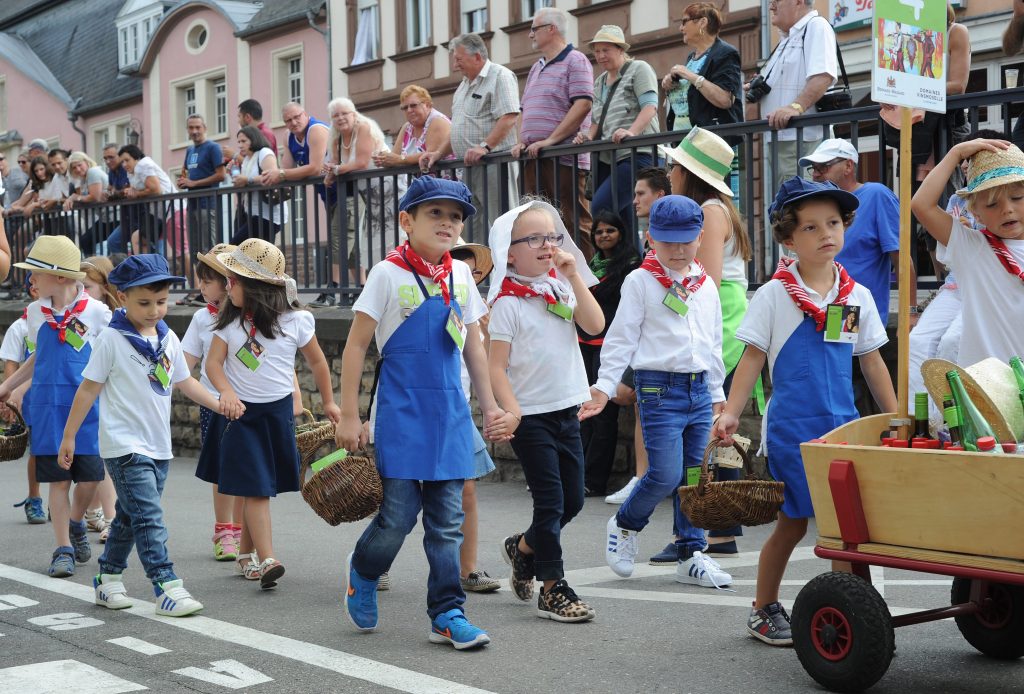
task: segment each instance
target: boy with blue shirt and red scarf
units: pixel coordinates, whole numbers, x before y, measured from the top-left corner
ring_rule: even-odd
[[[342,602],[349,618],[359,631],[374,631],[378,623],[376,596],[378,578],[389,570],[422,508],[425,550],[430,569],[427,587],[427,611],[431,621],[430,641],[464,649],[489,644],[489,636],[466,619],[463,609],[465,595],[460,580],[460,558],[463,481],[474,476],[473,422],[460,380],[463,356],[487,424],[504,414],[496,405],[487,374],[486,358],[477,322],[487,313],[468,265],[451,258],[450,251],[462,231],[464,220],[476,212],[466,185],[430,176],[415,179],[400,202],[399,223],[410,239],[372,268],[354,309],[355,315],[342,358],[342,416],[335,433],[338,444],[352,451],[364,448],[371,427],[384,496],[379,513],[369,524],[346,561],[346,592]],[[381,354],[368,427],[364,428],[359,416],[358,395],[365,354],[373,338]]]
[[[783,258],[773,279],[757,290],[736,336],[747,345],[736,370],[726,405],[711,434],[729,444],[755,382],[767,359],[774,390],[762,423],[762,439],[772,477],[785,483],[784,500],[775,528],[760,554],[755,601],[746,625],[749,634],[770,645],[785,646],[793,644],[789,617],[779,602],[779,588],[791,553],[807,531],[808,518],[815,516],[799,449],[800,443],[817,438],[859,416],[853,402],[852,358],[857,356],[869,388],[883,412],[895,412],[897,405],[891,379],[879,350],[888,340],[870,291],[853,281],[834,257],[843,249],[844,234],[851,224],[859,199],[829,182],[817,183],[794,177],[784,182],[769,210],[775,240],[797,255],[797,259]],[[852,331],[843,319],[859,307],[859,325]]]
[[[166,260],[160,255],[144,254],[129,257],[111,272],[108,279],[117,289],[122,308],[115,312],[107,329],[99,333],[66,422],[58,456],[60,465],[69,465],[76,452],[76,435],[99,397],[104,414],[99,427],[99,450],[117,492],[116,513],[94,583],[96,604],[115,610],[132,606],[121,577],[134,546],[156,594],[156,614],[175,618],[199,612],[203,606],[191,596],[175,573],[166,548],[167,535],[160,501],[172,454],[170,431],[171,392],[175,385],[194,402],[211,409],[220,409],[218,400],[190,375],[179,340],[165,323],[170,283],[184,282],[184,278],[170,275]]]

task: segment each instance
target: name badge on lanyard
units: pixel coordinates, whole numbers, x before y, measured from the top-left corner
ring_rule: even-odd
[[[559,300],[557,303],[547,305],[547,310],[551,313],[567,321],[573,321],[573,308]]]
[[[74,316],[68,324],[65,331],[65,342],[73,347],[77,351],[81,351],[85,344],[85,336],[88,330],[87,326]]]
[[[663,300],[663,304],[679,315],[684,317],[688,312],[688,307],[686,302],[690,293],[680,282],[673,282],[666,295]]]
[[[854,305],[830,304],[827,308],[824,341],[828,342],[856,344],[858,339],[860,306]]]
[[[451,308],[446,323],[445,330],[460,351],[463,349],[467,333],[467,329],[464,322],[454,309],[455,308]]]
[[[241,348],[237,351],[235,355],[246,367],[255,372],[262,364],[264,357],[264,348],[252,335],[246,341]]]
[[[170,377],[169,373],[170,365],[170,358],[165,354],[154,364],[149,375],[150,380],[159,383],[162,388],[166,390],[170,383]]]

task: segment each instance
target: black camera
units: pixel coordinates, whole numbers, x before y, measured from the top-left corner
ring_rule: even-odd
[[[750,81],[748,90],[745,93],[745,98],[747,103],[757,103],[766,95],[771,91],[771,86],[767,84],[765,78],[759,74]]]

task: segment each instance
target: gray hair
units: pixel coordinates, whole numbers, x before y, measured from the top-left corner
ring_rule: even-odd
[[[108,149],[114,149],[115,151],[120,149],[120,145],[115,142],[109,142],[103,146],[102,152]]]
[[[203,116],[197,112],[190,115],[186,118],[186,122],[193,120],[198,120],[202,122],[204,126],[206,126],[206,122]]]
[[[454,52],[460,45],[468,54],[480,56],[486,60],[488,59],[488,53],[486,45],[482,38],[478,34],[472,33],[467,33],[458,35],[449,41],[449,52]]]
[[[565,36],[567,28],[567,14],[564,10],[554,7],[545,7],[537,10],[533,19],[543,19],[551,24],[562,37]]]

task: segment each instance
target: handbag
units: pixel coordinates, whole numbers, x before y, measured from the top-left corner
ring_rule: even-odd
[[[622,81],[625,75],[633,63],[630,61],[625,64],[620,72],[619,77],[611,86],[605,99],[598,122],[597,133],[599,137],[603,135],[603,125],[613,96],[617,88]],[[584,184],[584,197],[588,200],[592,200],[595,190],[595,182],[593,169],[586,173]]]
[[[815,104],[817,112],[825,112],[849,109],[853,106],[850,88],[841,51],[837,41],[836,46],[836,54],[842,77],[842,85],[837,85],[829,88]],[[804,35],[808,27],[805,26]]]
[[[259,195],[262,202],[272,206],[290,200],[292,196],[292,189],[286,187],[267,190],[260,190]],[[258,157],[257,159],[257,172],[262,173]]]

